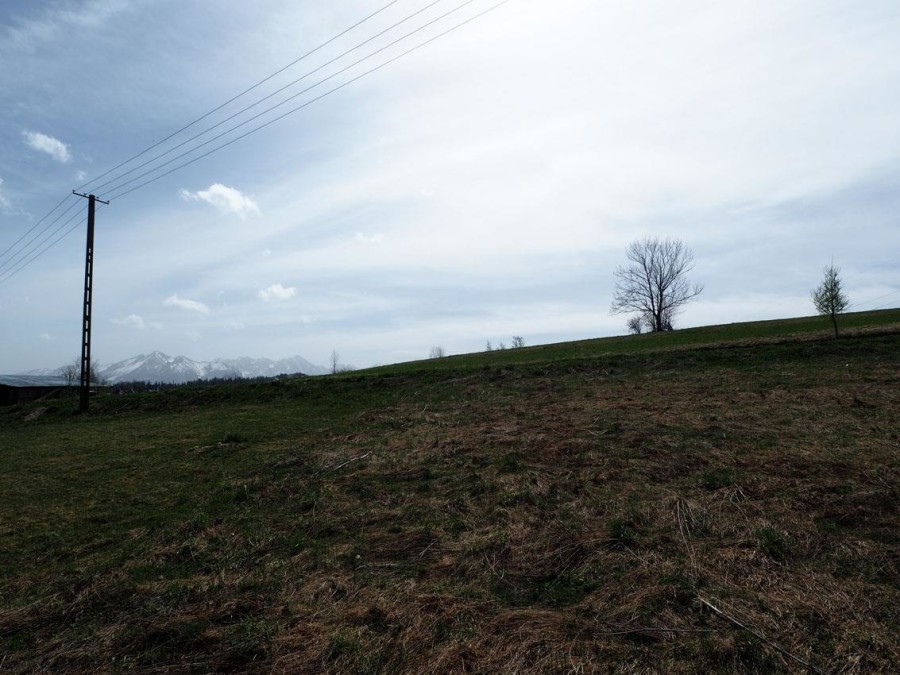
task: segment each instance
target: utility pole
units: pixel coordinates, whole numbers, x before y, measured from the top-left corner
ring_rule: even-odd
[[[83,311],[80,382],[80,398],[79,411],[83,413],[88,411],[90,394],[91,366],[91,326],[93,275],[95,204],[98,201],[108,206],[109,201],[98,200],[93,194],[87,195],[78,193],[73,190],[73,194],[89,199],[85,268],[84,300]]]

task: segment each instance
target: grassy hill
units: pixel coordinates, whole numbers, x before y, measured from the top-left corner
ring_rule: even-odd
[[[832,341],[821,318],[747,324],[466,355],[336,376],[94,399],[91,414],[78,417],[70,400],[0,411],[0,671],[212,672],[657,672],[888,671],[898,662],[898,498],[900,494],[900,310],[847,316],[844,338]]]

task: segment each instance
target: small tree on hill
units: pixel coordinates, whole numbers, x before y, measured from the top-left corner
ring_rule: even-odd
[[[637,312],[652,332],[672,330],[674,318],[684,305],[699,295],[704,290],[701,285],[690,285],[686,277],[693,268],[693,252],[679,240],[648,238],[631,243],[626,250],[629,266],[616,268],[615,274],[617,281],[611,312],[615,314]]]
[[[642,316],[638,315],[629,318],[626,325],[630,334],[637,335],[641,334],[643,331],[643,327],[644,321]]]
[[[830,317],[833,325],[835,338],[839,336],[837,315],[842,313],[849,307],[849,300],[842,290],[842,284],[839,274],[841,270],[832,263],[824,268],[824,278],[821,284],[811,292],[811,299],[818,313]]]
[[[331,372],[333,374],[337,374],[339,370],[339,355],[337,351],[333,350],[330,356]]]

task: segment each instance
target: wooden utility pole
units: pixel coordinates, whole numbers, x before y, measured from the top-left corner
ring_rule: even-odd
[[[80,384],[80,397],[79,412],[88,412],[89,407],[91,372],[91,327],[92,305],[94,243],[95,202],[99,201],[104,204],[110,204],[97,199],[94,194],[86,195],[78,193],[73,190],[73,194],[89,199],[85,267],[84,302],[83,309]]]

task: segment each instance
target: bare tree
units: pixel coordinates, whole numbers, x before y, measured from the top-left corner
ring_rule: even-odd
[[[613,314],[637,312],[653,332],[672,330],[674,317],[684,306],[703,291],[702,285],[691,286],[686,277],[693,268],[693,252],[677,239],[661,239],[654,237],[648,237],[630,244],[625,252],[630,263],[625,267],[618,267],[614,273],[617,278],[616,289],[611,308]]]
[[[68,364],[57,371],[62,378],[66,381],[67,386],[72,387],[80,384],[80,359],[76,359],[73,363]]]
[[[446,357],[446,352],[442,346],[435,346],[431,348],[429,359],[440,359]]]
[[[627,320],[627,327],[630,334],[637,335],[641,334],[643,331],[644,321],[644,317],[640,315],[636,315],[631,317]]]
[[[339,355],[337,351],[333,350],[330,356],[331,369],[331,373],[334,374],[338,373],[339,367]]]
[[[73,362],[61,368],[57,371],[61,377],[65,380],[68,386],[76,386],[80,385],[81,379],[81,359],[76,357]],[[100,375],[100,363],[92,358],[89,368],[89,376],[90,384],[99,385],[105,384]]]
[[[814,305],[819,314],[830,317],[833,325],[835,338],[839,335],[838,330],[837,315],[844,312],[849,306],[849,300],[842,290],[842,284],[839,274],[841,270],[832,263],[824,268],[824,278],[821,284],[811,292],[811,298]]]
[[[486,345],[486,351],[489,352],[493,351],[493,347],[491,341],[489,340],[487,340]]]
[[[525,339],[521,336],[512,336],[512,348],[521,348],[525,347]]]

